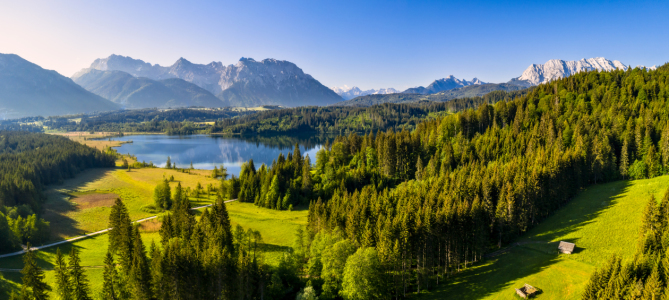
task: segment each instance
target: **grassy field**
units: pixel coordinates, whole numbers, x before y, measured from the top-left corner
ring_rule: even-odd
[[[194,174],[183,173],[173,170],[154,168],[133,169],[129,171],[118,168],[92,169],[84,171],[74,178],[66,180],[63,184],[50,186],[46,191],[47,199],[45,206],[44,218],[51,223],[52,237],[56,239],[63,239],[107,228],[107,223],[110,207],[116,198],[120,197],[128,208],[131,219],[135,220],[154,215],[153,213],[142,211],[142,207],[153,203],[152,197],[155,186],[162,181],[164,177],[174,176],[174,181],[169,184],[174,188],[180,182],[183,188],[189,187],[194,190],[198,182],[204,187],[211,183],[215,186],[219,184],[218,180],[193,173]],[[193,206],[209,203],[214,199],[213,194],[209,200],[206,196],[192,199]]]
[[[536,299],[579,299],[590,274],[615,253],[630,259],[635,250],[642,211],[651,195],[655,195],[656,199],[661,199],[669,186],[669,175],[647,180],[621,181],[593,186],[583,192],[568,204],[529,232],[517,241],[518,245],[510,247],[509,251],[486,261],[462,272],[449,279],[449,283],[416,298],[425,299],[520,299],[515,293],[514,288],[518,288],[527,283],[542,290]],[[557,245],[559,241],[575,242],[577,249],[573,255],[557,254]]]
[[[251,203],[232,202],[227,204],[227,207],[233,227],[239,225],[246,229],[252,229],[260,232],[263,238],[266,263],[272,265],[277,265],[279,257],[293,245],[297,229],[301,228],[304,230],[307,224],[307,220],[308,210],[286,211],[279,211],[258,207]]]
[[[170,183],[173,189],[179,182],[184,187],[195,188],[198,182],[205,188],[210,183],[218,186],[218,180],[208,177],[211,171],[205,170],[191,170],[190,174],[168,169],[156,168],[133,169],[129,171],[119,168],[85,170],[74,178],[66,180],[61,184],[48,186],[45,192],[47,199],[43,217],[51,223],[52,240],[59,240],[107,228],[110,207],[116,198],[120,197],[128,208],[131,219],[138,220],[155,214],[141,210],[143,206],[153,203],[152,197],[155,186],[165,178],[173,176],[175,180]],[[262,233],[267,264],[275,265],[280,257],[293,243],[297,229],[307,224],[307,210],[287,212],[259,208],[250,203],[233,203],[226,204],[233,226],[240,225],[246,229],[253,229]],[[93,291],[99,291],[102,284],[102,270],[103,260],[108,244],[108,235],[101,235],[60,246],[62,252],[69,253],[72,246],[78,249]],[[12,291],[20,290],[21,274],[13,271],[0,272],[0,299],[7,299]],[[46,270],[46,282],[53,287],[54,279],[53,265],[57,247],[36,252],[39,265]],[[140,229],[144,242],[148,248],[152,241],[159,243],[160,238],[158,234],[160,223],[156,221],[142,223]],[[101,136],[76,133],[69,136],[73,140],[101,149],[107,146],[115,146],[116,142],[100,141],[93,141],[88,138]],[[0,259],[0,269],[19,269],[23,268],[22,255]],[[212,203],[214,195],[210,197],[191,198],[191,205],[196,206]]]

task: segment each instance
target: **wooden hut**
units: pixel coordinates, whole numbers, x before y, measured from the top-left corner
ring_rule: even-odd
[[[528,298],[538,291],[538,289],[528,284],[524,284],[524,286],[519,289],[515,289],[516,293],[523,298],[527,299]]]
[[[574,243],[564,242],[566,241],[562,241],[559,243],[558,250],[561,253],[568,254],[572,254],[573,250],[574,252],[575,245]]]

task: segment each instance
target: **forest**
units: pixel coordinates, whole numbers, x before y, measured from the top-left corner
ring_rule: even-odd
[[[345,296],[342,273],[328,273],[321,259],[343,238],[357,249],[370,249],[370,261],[378,264],[379,274],[375,275],[384,294],[365,299],[401,298],[408,294],[431,288],[455,272],[483,258],[485,253],[513,240],[566,203],[585,187],[614,180],[651,178],[669,172],[669,65],[653,71],[635,69],[606,72],[584,72],[539,86],[525,96],[513,100],[481,105],[476,108],[418,123],[413,131],[379,131],[362,135],[354,133],[338,137],[316,155],[314,167],[308,171],[294,153],[286,158],[280,156],[271,166],[256,167],[248,163],[239,178],[232,178],[228,187],[231,196],[268,208],[288,209],[309,199],[309,225],[304,243],[309,250],[305,258],[305,270],[309,275],[321,297],[353,299]]]
[[[110,246],[105,274],[104,297],[118,299],[205,299],[401,299],[448,283],[450,276],[484,259],[486,253],[508,244],[562,207],[585,187],[615,180],[649,178],[669,173],[669,64],[655,70],[639,69],[583,72],[539,86],[520,97],[483,102],[458,112],[428,117],[406,126],[347,131],[324,145],[314,158],[303,157],[298,148],[286,156],[281,155],[270,165],[257,166],[251,161],[245,163],[239,177],[222,178],[218,203],[195,220],[178,188],[172,194],[160,229],[161,243],[146,251],[121,202],[117,201],[110,216],[110,227],[119,228],[110,233]],[[639,253],[631,264],[616,257],[594,274],[583,297],[587,299],[619,298],[620,294],[642,299],[659,298],[666,290],[665,264],[667,197],[659,202],[651,198],[645,212],[639,242]],[[308,227],[295,233],[295,244],[275,268],[263,264],[261,235],[229,224],[223,196],[267,208],[281,210],[308,209]],[[29,286],[31,295],[40,290],[39,269],[26,262],[23,286]],[[311,115],[320,119],[329,115],[310,108],[299,108],[284,117],[284,110],[264,112],[278,119]],[[351,115],[335,108],[330,108],[342,133],[347,127],[341,123]],[[411,117],[411,105],[383,105],[360,110],[395,108]],[[57,286],[58,292],[76,290],[70,278]],[[296,121],[285,128],[298,128],[301,121]],[[261,114],[239,118],[254,118]]]
[[[187,109],[158,110],[154,109],[131,110],[103,113],[99,115],[42,118],[43,125],[55,130],[74,131],[118,132],[163,132],[169,134],[217,134],[254,135],[301,134],[347,134],[351,132],[363,133],[370,131],[406,128],[410,131],[418,123],[425,119],[476,107],[482,103],[492,104],[502,100],[510,100],[526,93],[526,90],[517,92],[495,91],[481,97],[464,98],[447,101],[421,101],[417,98],[415,103],[403,104],[382,104],[369,107],[348,107],[342,106],[285,108],[271,107],[264,111],[239,111],[227,109],[221,110]],[[72,120],[76,117],[82,117],[78,123]],[[203,122],[215,122],[207,125]]]
[[[0,172],[2,176],[0,182],[0,252],[17,249],[20,243],[30,242],[34,243],[43,242],[48,239],[48,223],[38,217],[45,198],[42,191],[45,185],[62,182],[65,178],[70,178],[85,169],[89,168],[114,166],[115,156],[110,153],[104,153],[65,138],[41,133],[33,133],[25,131],[0,131]]]

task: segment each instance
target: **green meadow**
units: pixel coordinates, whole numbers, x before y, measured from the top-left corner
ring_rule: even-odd
[[[514,288],[522,287],[525,283],[535,286],[541,290],[535,299],[579,299],[591,273],[614,254],[630,259],[635,252],[642,211],[652,194],[659,201],[669,187],[669,175],[646,180],[622,181],[592,186],[585,190],[574,199],[519,239],[501,254],[488,259],[447,279],[448,283],[417,297],[421,299],[522,299],[515,294]],[[557,247],[559,241],[568,241],[576,244],[575,254],[558,254]]]

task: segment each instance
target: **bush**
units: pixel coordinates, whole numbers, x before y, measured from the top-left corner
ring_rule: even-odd
[[[163,210],[156,208],[157,207],[153,204],[149,204],[141,207],[140,210],[147,213],[157,214],[158,213]]]

